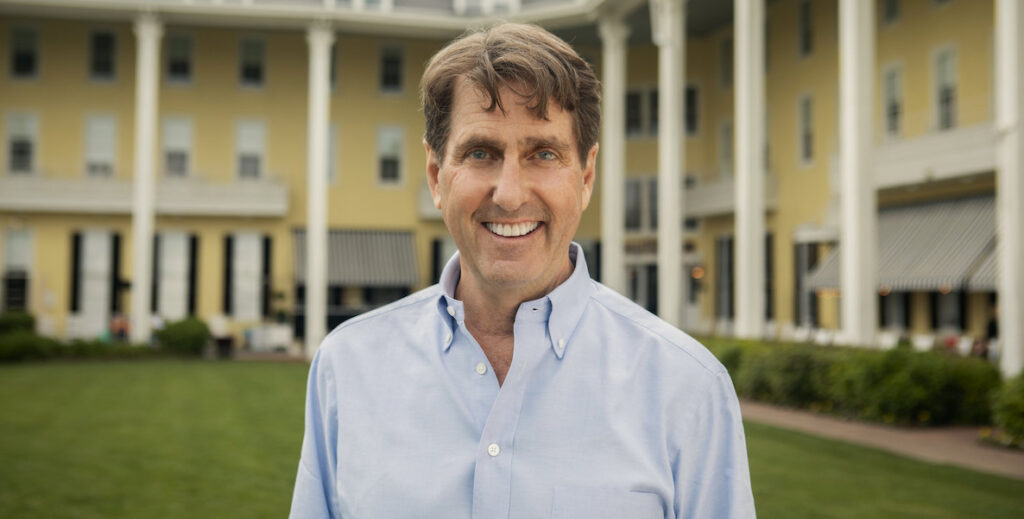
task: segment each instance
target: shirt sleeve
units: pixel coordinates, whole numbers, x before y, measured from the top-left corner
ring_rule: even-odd
[[[290,514],[291,519],[319,519],[340,517],[336,482],[337,442],[337,413],[336,386],[333,372],[324,354],[325,349],[320,347],[310,367],[306,399],[304,435]]]
[[[673,467],[675,474],[675,517],[680,518],[755,518],[756,514],[753,500],[742,419],[736,393],[727,372],[722,371],[710,378],[704,394],[691,409],[689,423],[683,429],[687,437],[678,439],[681,446]]]

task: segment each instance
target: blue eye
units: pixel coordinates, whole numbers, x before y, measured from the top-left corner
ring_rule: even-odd
[[[484,160],[488,158],[488,154],[486,151],[477,149],[479,150],[474,150],[469,153],[469,158],[476,160]]]
[[[538,153],[537,156],[539,159],[547,161],[548,160],[553,160],[557,158],[556,154],[551,151],[545,150]]]

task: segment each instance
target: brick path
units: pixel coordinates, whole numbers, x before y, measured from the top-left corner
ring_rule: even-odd
[[[861,423],[813,413],[743,400],[740,405],[744,419],[754,422],[803,432],[814,435],[866,446],[933,463],[953,465],[978,471],[1024,480],[1024,451],[1005,449],[980,444],[977,440],[980,427],[946,427],[923,429],[916,429]]]

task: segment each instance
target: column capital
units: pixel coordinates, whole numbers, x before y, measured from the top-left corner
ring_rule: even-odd
[[[139,14],[136,18],[134,24],[134,32],[138,38],[161,38],[163,31],[163,23],[157,15],[151,12],[145,12]]]
[[[319,45],[328,46],[332,44],[335,38],[333,26],[328,22],[324,20],[318,20],[311,23],[307,28],[307,33],[306,37],[307,43],[311,46],[315,46]]]
[[[598,26],[598,32],[601,39],[604,44],[624,44],[631,33],[631,29],[622,16],[618,15],[604,15],[599,19]]]
[[[681,23],[684,11],[686,0],[650,0],[649,5],[651,13],[652,39],[656,46],[665,46],[680,45],[685,37],[685,29]]]

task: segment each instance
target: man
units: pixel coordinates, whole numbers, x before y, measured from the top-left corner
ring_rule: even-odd
[[[571,240],[593,191],[599,120],[599,83],[588,65],[564,42],[536,26],[505,24],[455,40],[430,60],[421,83],[426,124],[427,178],[433,199],[460,251],[445,267],[440,284],[342,324],[325,339],[310,368],[305,430],[291,517],[440,518],[589,518],[752,517],[754,513],[740,412],[733,387],[723,367],[693,339],[589,278],[583,252]]]

